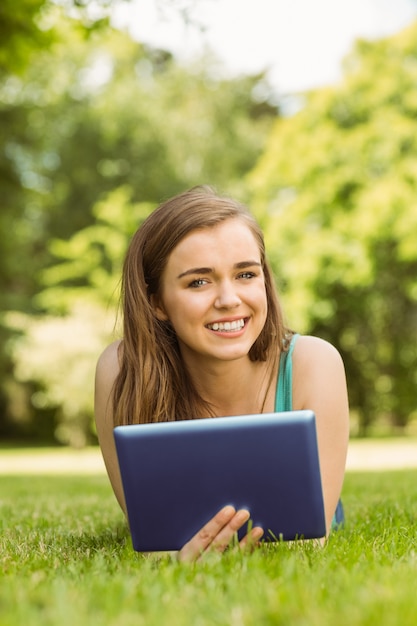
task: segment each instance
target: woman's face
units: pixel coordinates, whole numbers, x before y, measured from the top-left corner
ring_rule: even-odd
[[[231,218],[213,227],[194,231],[182,239],[170,255],[162,277],[160,294],[153,302],[157,317],[161,320],[169,320],[176,333],[184,360],[190,366],[201,365],[216,361],[228,361],[248,357],[249,350],[259,335],[265,323],[267,312],[267,301],[264,277],[258,244],[250,229],[242,219]]]

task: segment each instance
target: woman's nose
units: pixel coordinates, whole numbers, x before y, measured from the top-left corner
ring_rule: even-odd
[[[229,282],[225,283],[222,283],[219,287],[215,303],[216,308],[235,308],[241,304],[241,300],[239,296],[235,287]]]

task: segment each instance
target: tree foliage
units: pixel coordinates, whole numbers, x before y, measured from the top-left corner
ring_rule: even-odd
[[[252,168],[262,150],[266,135],[278,111],[255,96],[263,75],[226,80],[215,79],[214,60],[209,59],[186,66],[177,62],[170,53],[145,47],[125,34],[110,28],[86,31],[84,23],[55,11],[49,17],[54,36],[50,46],[33,54],[24,72],[0,80],[0,131],[2,140],[0,152],[0,182],[4,190],[0,218],[0,239],[4,260],[0,273],[0,308],[6,312],[17,311],[31,318],[7,314],[0,321],[0,331],[8,348],[1,360],[4,399],[0,429],[15,418],[10,391],[11,367],[15,361],[18,380],[35,386],[35,411],[38,416],[43,405],[48,411],[57,408],[60,421],[70,418],[71,408],[51,390],[57,388],[54,382],[60,363],[71,362],[68,352],[72,342],[48,344],[49,355],[55,353],[57,368],[51,368],[42,346],[47,326],[55,338],[60,327],[64,336],[71,334],[69,320],[55,320],[63,315],[73,318],[76,333],[82,299],[99,318],[97,307],[104,311],[118,272],[128,239],[127,230],[118,229],[118,215],[136,219],[134,230],[142,219],[132,207],[155,206],[160,200],[201,182],[209,182],[228,192],[241,188],[243,176]],[[91,423],[92,393],[88,386],[89,407],[80,399],[79,424]],[[112,203],[113,230],[100,212]],[[35,365],[35,347],[39,346],[39,364]],[[73,397],[84,397],[73,385]],[[104,334],[96,330],[103,347]],[[20,340],[13,338],[19,331],[24,333]],[[84,375],[84,385],[92,383]],[[73,419],[73,433],[78,428]],[[72,391],[68,377],[68,394]]]
[[[64,14],[41,0],[23,0],[29,6],[26,27],[34,32],[23,43],[17,34],[10,46],[21,46],[12,60],[4,52],[7,44],[0,40],[0,245],[3,253],[0,269],[0,338],[5,348],[0,360],[0,431],[6,432],[13,420],[55,420],[57,439],[77,445],[92,439],[92,391],[94,364],[101,349],[113,337],[121,263],[130,235],[158,201],[203,181],[250,202],[266,231],[269,254],[279,280],[289,324],[298,330],[326,337],[341,350],[346,364],[351,404],[359,419],[362,434],[381,416],[400,428],[416,413],[417,345],[414,339],[417,329],[417,142],[416,138],[417,114],[417,25],[379,43],[360,41],[346,61],[345,78],[339,85],[309,93],[299,113],[279,119],[277,110],[257,94],[265,92],[263,75],[224,80],[218,78],[216,61],[209,57],[184,66],[164,50],[151,49],[91,18],[89,3],[69,0]],[[7,1],[0,12],[19,25],[19,10],[13,18]]]
[[[395,36],[375,43],[360,41],[346,61],[345,77],[340,85],[311,93],[298,115],[277,122],[264,155],[249,179],[255,205],[268,231],[268,241],[276,271],[281,280],[289,319],[297,328],[326,337],[341,349],[346,364],[351,403],[359,415],[361,433],[378,417],[386,417],[395,425],[402,427],[416,411],[417,355],[417,157],[417,24]]]
[[[52,0],[2,0],[0,7],[0,77],[16,74],[21,74],[31,62],[33,54],[48,47],[56,39],[55,24],[51,17],[58,4],[67,16],[75,18],[87,37],[89,33],[108,26],[111,9],[117,4],[131,0],[95,0],[94,4],[87,0],[60,0],[56,2]]]
[[[128,189],[118,188],[95,206],[93,210],[96,220],[94,224],[77,232],[68,240],[53,240],[50,247],[57,263],[45,269],[43,273],[44,289],[36,295],[37,305],[48,313],[38,316],[9,311],[6,319],[8,326],[22,333],[9,344],[15,361],[15,376],[20,382],[37,381],[37,386],[32,395],[32,402],[37,409],[54,409],[57,419],[55,436],[58,441],[79,447],[94,440],[92,393],[95,364],[103,347],[119,336],[116,324],[122,260],[129,240],[137,226],[151,210],[151,205],[130,203]]]

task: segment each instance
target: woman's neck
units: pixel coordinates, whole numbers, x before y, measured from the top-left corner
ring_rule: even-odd
[[[274,411],[275,385],[277,374],[277,364],[268,362],[253,362],[248,358],[232,361],[207,364],[202,367],[188,367],[189,374],[199,394],[206,402],[210,404],[216,416],[253,414]]]

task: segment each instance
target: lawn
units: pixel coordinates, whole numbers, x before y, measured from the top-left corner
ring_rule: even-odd
[[[215,555],[196,565],[180,564],[170,555],[139,555],[132,550],[128,533],[105,476],[0,476],[1,531],[0,536],[0,626],[89,626],[218,625],[237,626],[258,625],[313,626],[410,626],[417,623],[417,470],[347,474],[343,497],[348,519],[345,529],[335,532],[323,549],[309,544],[287,544],[265,545],[249,555],[230,551],[220,557]]]

